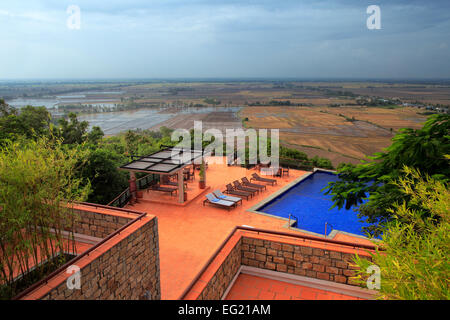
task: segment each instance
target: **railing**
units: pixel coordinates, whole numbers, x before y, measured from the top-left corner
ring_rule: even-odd
[[[116,208],[118,207],[111,208],[111,206],[104,205],[92,203],[84,202],[73,202],[76,204],[93,207],[95,208],[99,208],[112,210],[124,212],[130,214],[135,214],[139,215],[143,213],[143,212],[138,211],[134,210],[121,208]]]
[[[126,189],[109,203],[106,205],[109,206],[117,207],[121,208],[125,206],[129,201],[131,198],[131,193],[129,187]]]
[[[147,188],[151,185],[155,183],[157,181],[159,181],[159,175],[155,174],[150,174],[143,177],[141,178],[136,181],[137,188],[138,190],[142,190]]]
[[[129,187],[126,189],[120,194],[110,202],[106,205],[109,206],[117,207],[121,208],[123,207],[130,201],[131,197],[131,193]],[[159,176],[155,174],[149,174],[137,180],[136,181],[137,190],[142,190],[147,188],[152,184],[159,180]]]
[[[288,228],[292,227],[291,226],[291,217],[294,218],[295,218],[295,222],[293,226],[298,228],[298,219],[299,221],[298,217],[294,216],[296,215],[290,214],[289,215],[289,219]]]
[[[330,232],[335,229],[333,228],[335,227],[331,226],[333,225],[327,222],[325,222],[325,230],[324,234],[326,238],[327,234],[327,226],[329,225],[331,228]]]

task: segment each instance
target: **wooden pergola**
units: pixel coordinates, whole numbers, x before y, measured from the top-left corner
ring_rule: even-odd
[[[165,175],[173,175],[177,174],[178,180],[178,201],[183,204],[184,200],[184,176],[183,172],[184,168],[194,163],[195,160],[204,158],[204,154],[202,150],[197,150],[185,149],[177,147],[165,147],[164,149],[145,156],[133,156],[137,159],[119,167],[120,170],[125,170],[130,172],[131,180],[135,177],[135,172],[141,172],[151,174],[159,174],[161,177]]]

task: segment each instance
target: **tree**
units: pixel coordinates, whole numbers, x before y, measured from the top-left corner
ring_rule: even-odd
[[[45,107],[39,107],[27,106],[23,108],[19,112],[15,109],[10,107],[3,102],[5,101],[0,101],[0,141],[3,141],[7,139],[11,140],[15,140],[22,136],[29,138],[36,138],[44,135],[48,135],[50,131],[51,116]]]
[[[162,136],[170,137],[172,133],[175,130],[165,127],[166,126],[161,126],[160,128],[160,132]]]
[[[405,201],[411,209],[416,205],[408,200],[409,196],[402,193],[396,185],[390,182],[401,178],[403,166],[414,168],[439,180],[446,181],[450,178],[450,167],[445,155],[450,153],[450,115],[434,115],[429,118],[421,129],[401,129],[393,139],[392,145],[383,152],[375,154],[370,160],[356,166],[348,164],[340,166],[338,170],[341,179],[329,184],[325,193],[333,195],[334,206],[350,208],[359,205],[359,216],[374,224],[366,229],[369,233],[378,235],[380,231],[376,224],[381,224],[390,220],[392,216],[390,212],[394,203]],[[366,203],[361,204],[365,198],[369,199]],[[423,212],[424,215],[429,215],[429,212]]]
[[[36,140],[22,138],[14,142],[8,141],[0,150],[0,298],[10,298],[49,272],[47,263],[42,264],[43,260],[49,263],[57,259],[56,267],[64,263],[66,253],[74,253],[73,242],[73,225],[77,218],[74,212],[70,209],[73,201],[85,201],[91,185],[74,176],[77,166],[85,156],[85,151],[81,148],[68,149],[63,146],[61,140],[53,140],[43,137]],[[17,270],[24,276],[20,281],[16,281]],[[31,274],[38,275],[38,278],[28,278]],[[63,231],[69,231],[69,237],[63,235]]]
[[[280,156],[292,159],[301,160],[305,161],[308,160],[308,156],[304,153],[298,150],[284,147],[282,146],[280,146]]]
[[[383,229],[382,246],[385,251],[372,254],[372,262],[356,257],[355,262],[359,269],[356,280],[363,284],[366,277],[365,271],[369,265],[374,264],[380,268],[381,278],[379,298],[384,299],[446,299],[450,299],[450,293],[448,283],[450,276],[450,266],[449,262],[450,250],[450,193],[447,183],[434,179],[427,175],[422,175],[419,171],[405,167],[404,171],[405,175],[398,180],[393,182],[405,196],[409,197],[411,202],[416,203],[416,209],[410,209],[406,201],[395,203],[393,208],[389,210],[395,219],[389,222]],[[422,212],[430,212],[429,216],[425,218]]]
[[[49,134],[51,119],[51,115],[44,106],[40,107],[26,106],[20,110],[19,118],[24,132],[27,137],[37,136],[38,137]]]
[[[95,125],[87,135],[87,141],[92,144],[94,145],[98,145],[102,139],[104,135],[104,134],[100,127],[96,126]]]
[[[86,134],[88,126],[89,125],[87,121],[79,121],[75,113],[69,113],[69,121],[63,118],[58,121],[60,127],[57,130],[58,134],[63,138],[63,144],[80,144],[84,142],[86,138]]]
[[[4,100],[5,99],[0,99],[0,116],[5,117],[11,114],[16,114],[16,109],[8,105]]]
[[[91,191],[87,200],[92,203],[107,204],[123,191],[128,185],[127,172],[119,171],[117,168],[120,164],[126,161],[125,156],[116,153],[102,148],[97,148],[89,153],[84,163],[78,172],[77,176],[85,181],[90,181]]]
[[[130,155],[136,155],[136,153],[138,148],[138,144],[139,136],[134,131],[130,130],[128,130],[125,135],[125,140],[126,152]]]
[[[334,168],[330,160],[325,158],[317,157],[319,156],[314,156],[311,160],[314,166],[319,168],[328,169],[332,169]]]

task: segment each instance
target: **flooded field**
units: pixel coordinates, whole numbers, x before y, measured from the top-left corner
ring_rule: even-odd
[[[116,103],[120,102],[120,96],[124,93],[121,91],[93,91],[89,92],[83,92],[71,93],[62,95],[50,96],[46,98],[18,98],[6,101],[10,105],[17,108],[21,108],[28,105],[35,106],[44,106],[49,109],[55,108],[61,105],[76,104],[87,104],[105,107],[114,107]]]
[[[238,107],[185,107],[168,106],[164,107],[138,108],[126,111],[108,112],[102,112],[78,115],[79,121],[89,121],[89,127],[98,126],[103,130],[106,135],[114,135],[128,130],[141,129],[147,129],[158,130],[161,126],[165,126],[174,129],[182,128],[189,129],[193,127],[195,121],[203,121],[205,129],[210,128],[214,128],[221,129],[241,127],[241,120],[236,113],[242,109]],[[75,104],[81,104],[102,107],[106,109],[111,109],[116,106],[116,103],[120,103],[120,96],[124,93],[121,91],[90,91],[64,94],[46,98],[18,98],[7,101],[10,105],[19,109],[27,105],[38,106],[45,106],[53,116],[62,116],[62,111],[57,109],[59,106]]]
[[[192,107],[178,108],[170,107],[172,108],[149,108],[130,111],[110,112],[82,115],[79,116],[79,120],[89,122],[90,126],[98,126],[103,130],[106,135],[114,135],[128,130],[141,129],[147,129],[158,130],[161,126],[165,126],[174,129],[182,128],[189,129],[193,127],[194,121],[203,121],[204,128],[213,127],[219,129],[241,127],[241,122],[236,113],[242,108],[236,107],[212,107],[196,108]]]

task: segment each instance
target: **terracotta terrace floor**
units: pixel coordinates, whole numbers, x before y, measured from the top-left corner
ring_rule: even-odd
[[[205,198],[203,194],[190,202],[185,206],[178,206],[169,202],[165,203],[157,202],[142,202],[126,206],[126,208],[145,212],[157,216],[158,220],[160,265],[161,289],[162,299],[178,299],[182,292],[190,283],[219,246],[237,225],[244,225],[258,228],[298,233],[283,227],[287,221],[245,211],[250,207],[260,202],[270,195],[306,173],[305,171],[290,170],[290,177],[277,178],[278,183],[274,186],[268,185],[266,190],[247,200],[243,200],[243,205],[229,211],[209,205],[203,206],[202,203]],[[256,171],[238,167],[229,167],[224,164],[215,164],[209,159],[209,167],[206,171],[206,185],[210,187],[209,192],[217,189],[224,190],[226,184],[243,177],[250,178],[252,173]],[[197,193],[198,175],[196,180],[188,183],[188,199],[190,189]],[[356,241],[362,241],[355,238]]]
[[[251,275],[245,274],[240,274],[233,285],[225,300],[358,300],[359,298],[318,289],[285,282]]]

